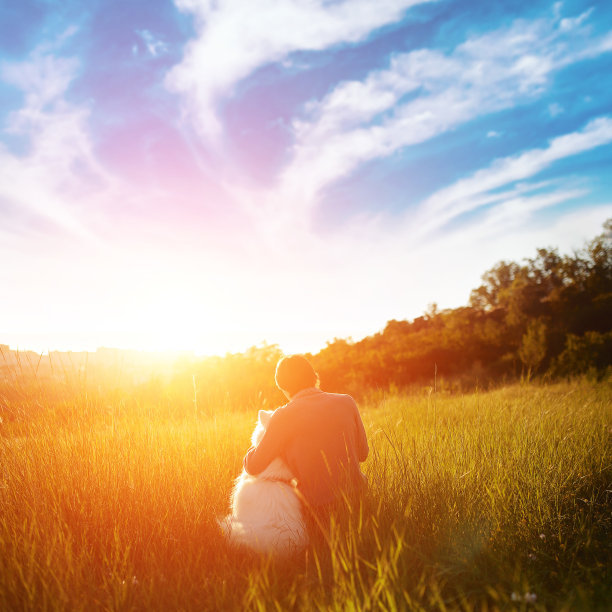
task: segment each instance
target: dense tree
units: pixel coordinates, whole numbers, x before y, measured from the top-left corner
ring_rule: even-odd
[[[435,367],[444,377],[471,382],[517,376],[523,366],[529,374],[547,371],[565,375],[574,365],[577,373],[594,368],[602,373],[612,362],[609,348],[612,332],[612,219],[604,224],[604,232],[575,254],[562,256],[554,248],[539,248],[534,256],[520,263],[503,261],[484,273],[481,286],[472,291],[469,306],[440,311],[435,304],[430,305],[424,315],[412,321],[390,320],[382,332],[355,343],[336,339],[313,358],[323,383],[334,389],[357,390],[432,381]]]
[[[478,309],[489,310],[500,306],[505,299],[505,295],[512,285],[520,270],[520,266],[513,262],[509,262],[501,261],[490,270],[484,273],[482,277],[483,285],[472,291],[470,299],[471,305]]]
[[[402,387],[414,384],[433,385],[436,374],[438,383],[465,386],[480,385],[526,375],[572,376],[578,374],[600,377],[609,374],[612,363],[612,219],[604,224],[604,232],[572,255],[560,255],[556,249],[542,248],[521,263],[501,261],[483,274],[481,286],[472,291],[469,306],[440,310],[434,302],[423,315],[413,320],[390,320],[382,331],[356,342],[351,339],[335,339],[317,354],[308,355],[319,373],[322,389],[353,394],[358,397],[376,388]],[[282,353],[277,345],[263,345],[241,353],[202,359],[187,356],[176,363],[168,386],[161,377],[144,384],[137,383],[130,400],[139,405],[147,404],[142,398],[153,395],[167,404],[168,415],[176,406],[193,404],[196,412],[205,405],[217,410],[242,405],[245,410],[263,406],[276,407],[286,400],[274,383],[275,366]],[[39,368],[42,357],[32,353],[13,356],[9,349],[0,345],[0,378],[22,381],[1,390],[16,397],[34,383],[41,390],[36,376],[54,377],[54,369]],[[57,383],[60,390],[69,384],[78,387],[96,382],[89,376],[85,382],[78,376]],[[112,369],[97,374],[119,382],[120,373]],[[63,393],[57,392],[57,402],[63,402]],[[54,395],[46,394],[45,403]]]
[[[544,359],[547,350],[546,335],[546,326],[541,319],[535,319],[530,321],[524,334],[519,349],[519,357],[524,366],[527,368],[527,379],[530,379],[532,371],[536,369]]]
[[[469,305],[460,308],[440,310],[434,302],[423,315],[413,320],[390,320],[382,331],[357,341],[350,339],[335,339],[319,352],[309,356],[320,376],[322,389],[361,395],[377,388],[403,387],[413,384],[433,385],[436,371],[438,383],[462,386],[480,385],[517,377],[524,373],[528,376],[546,373],[558,376],[586,373],[603,376],[612,363],[612,221],[608,221],[602,234],[571,255],[560,255],[555,248],[539,248],[534,257],[519,263],[502,261],[483,274],[481,285],[472,292]],[[241,404],[248,410],[254,405],[277,406],[285,400],[274,384],[274,367],[281,354],[279,347],[265,345],[242,353],[185,362],[177,367],[175,378],[187,398],[193,398],[195,404],[219,406]]]

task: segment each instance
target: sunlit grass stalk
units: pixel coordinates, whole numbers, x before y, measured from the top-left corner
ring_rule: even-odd
[[[198,609],[468,610],[517,608],[512,596],[537,595],[537,601],[519,608],[603,610],[610,594],[610,513],[612,392],[609,383],[510,387],[492,392],[455,396],[442,392],[383,396],[361,407],[372,450],[365,468],[371,487],[363,506],[334,520],[328,532],[323,529],[303,556],[277,561],[227,547],[218,530],[215,517],[225,514],[233,478],[239,473],[257,410],[247,415],[228,404],[199,406],[200,395],[172,405],[164,395],[132,398],[110,389],[79,391],[76,402],[62,401],[62,391],[19,382],[13,397],[5,391],[0,436],[0,609]]]

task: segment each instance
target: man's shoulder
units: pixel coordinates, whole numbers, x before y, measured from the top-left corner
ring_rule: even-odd
[[[337,400],[340,401],[356,403],[354,399],[351,395],[339,393],[323,392],[323,393],[331,399]]]
[[[271,416],[271,419],[278,420],[282,420],[287,414],[289,410],[290,412],[290,402],[288,403],[276,408],[273,412]]]
[[[296,410],[305,405],[344,405],[348,404],[356,406],[356,402],[350,395],[337,393],[327,392],[316,389],[316,392],[308,393],[295,398],[284,407],[289,411]]]

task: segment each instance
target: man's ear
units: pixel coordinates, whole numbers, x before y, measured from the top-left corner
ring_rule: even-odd
[[[261,410],[259,410],[258,417],[260,423],[266,428],[268,424],[273,413],[273,411]]]

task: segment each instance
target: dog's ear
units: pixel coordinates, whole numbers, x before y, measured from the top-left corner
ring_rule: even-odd
[[[260,423],[265,427],[267,427],[271,417],[274,411],[259,410],[258,417]]]

